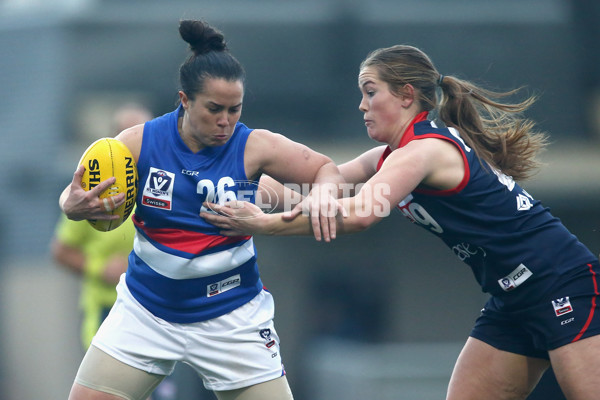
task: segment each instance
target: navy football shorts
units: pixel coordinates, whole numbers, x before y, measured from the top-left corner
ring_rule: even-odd
[[[543,296],[543,300],[535,304],[520,308],[514,305],[508,306],[494,296],[487,302],[470,335],[498,349],[531,357],[549,359],[548,351],[584,338],[600,334],[600,263],[596,262],[585,265],[585,269],[567,279],[561,279]]]

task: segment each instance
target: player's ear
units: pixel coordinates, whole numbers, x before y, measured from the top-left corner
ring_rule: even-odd
[[[184,109],[188,110],[187,109],[189,105],[189,99],[187,95],[182,91],[179,91],[178,93],[180,101]]]
[[[415,95],[415,91],[414,87],[410,84],[406,84],[402,87],[400,97],[402,101],[402,105],[407,108],[413,103]]]

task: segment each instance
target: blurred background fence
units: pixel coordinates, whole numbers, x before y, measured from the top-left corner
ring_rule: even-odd
[[[441,74],[463,77],[499,90],[525,85],[528,92],[542,96],[529,115],[550,134],[553,142],[544,157],[547,167],[525,187],[545,204],[597,254],[600,250],[600,160],[600,141],[593,119],[598,92],[600,38],[585,20],[600,17],[591,1],[543,0],[516,1],[446,0],[198,1],[118,0],[0,0],[0,185],[4,190],[0,218],[0,399],[65,399],[81,356],[78,339],[77,280],[54,266],[47,249],[58,215],[57,196],[71,178],[80,154],[94,138],[107,135],[112,110],[131,99],[145,103],[157,115],[171,111],[176,106],[178,69],[188,52],[177,32],[179,18],[203,18],[224,31],[230,48],[247,70],[247,89],[242,119],[249,127],[264,127],[303,142],[341,162],[374,145],[367,138],[358,107],[357,73],[359,64],[371,49],[402,43],[418,46],[431,56]],[[442,398],[453,362],[486,297],[479,292],[469,271],[444,247],[395,213],[366,233],[342,237],[331,244],[316,243],[310,238],[256,238],[263,278],[277,300],[276,320],[291,385],[297,399],[365,398],[416,399]]]

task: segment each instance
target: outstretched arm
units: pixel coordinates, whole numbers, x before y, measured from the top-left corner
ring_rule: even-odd
[[[346,219],[337,214],[337,233],[351,233],[365,230],[388,215],[395,206],[422,183],[431,188],[448,189],[455,187],[461,182],[465,171],[462,157],[453,144],[439,139],[424,139],[409,143],[405,148],[394,151],[385,161],[379,171],[368,180],[354,196],[336,200],[348,211]],[[227,206],[208,205],[219,214],[200,214],[209,222],[222,229],[222,233],[230,236],[246,234],[281,235],[307,235],[314,234],[309,218],[303,213],[292,220],[285,220],[282,213],[266,214],[254,205],[242,202],[236,202]]]
[[[204,206],[216,213],[201,212],[200,216],[210,223],[220,228],[220,233],[227,236],[256,235],[280,235],[284,236],[305,235],[313,235],[319,242],[323,236],[326,241],[330,241],[320,232],[314,232],[314,226],[308,213],[298,213],[294,219],[286,218],[286,213],[265,213],[257,206],[248,202],[237,201],[220,205],[206,202]],[[373,191],[369,189],[370,185],[366,184],[356,196],[337,200],[340,207],[344,207],[347,212],[347,217],[339,213],[335,216],[337,224],[337,232],[344,234],[358,232],[366,229],[388,215],[390,211],[386,201],[377,194],[373,198],[371,195]],[[374,199],[378,204],[373,204]]]

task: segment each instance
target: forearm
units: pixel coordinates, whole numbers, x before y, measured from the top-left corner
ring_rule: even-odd
[[[282,219],[283,213],[274,213],[272,214],[265,214],[260,217],[260,222],[253,226],[257,229],[252,233],[264,235],[293,236],[305,236],[314,234],[309,214],[307,213],[302,213],[292,220]],[[348,198],[340,199],[337,201],[347,209],[349,214],[345,217],[338,213],[336,217],[337,232],[340,234],[349,234],[364,231],[381,220],[385,216],[389,214],[379,215],[381,213],[365,211],[358,208],[356,198]]]
[[[56,239],[52,241],[51,250],[54,261],[59,265],[68,269],[78,274],[82,274],[85,266],[86,258],[82,251],[76,248],[66,245]]]
[[[312,235],[313,231],[311,226],[310,217],[301,214],[292,220],[286,220],[282,219],[283,213],[274,213],[272,214],[265,214],[261,217],[261,221],[258,225],[255,233],[263,235],[294,236],[303,236]]]
[[[206,207],[215,212],[201,212],[200,216],[220,229],[220,233],[227,236],[258,235],[275,235],[290,236],[313,235],[318,241],[322,237],[314,233],[324,233],[312,231],[323,225],[315,224],[310,215],[310,210],[294,210],[288,213],[265,213],[254,204],[247,202],[234,202],[233,204],[223,205],[211,203],[204,203]],[[348,211],[343,214],[338,213],[334,216],[339,233],[351,233],[365,230],[389,214],[389,207],[385,207],[385,202],[380,201],[374,202],[362,193],[351,198],[344,198],[336,200],[339,206]]]
[[[306,187],[297,183],[281,183],[272,177],[267,175],[263,175],[260,180],[259,187],[256,198],[256,204],[263,209],[282,211],[287,211],[293,208],[303,200],[308,193],[308,189],[312,188],[316,184],[326,186],[329,193],[335,197],[340,197],[343,190],[342,185],[345,181],[337,167],[331,160],[321,166],[313,178],[313,182],[306,183]]]

